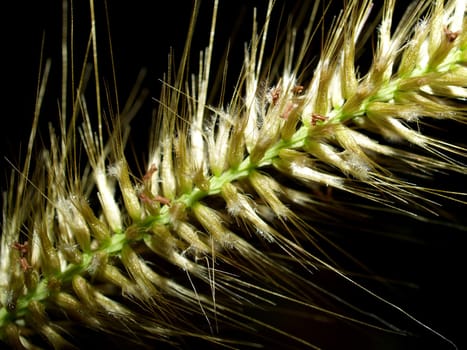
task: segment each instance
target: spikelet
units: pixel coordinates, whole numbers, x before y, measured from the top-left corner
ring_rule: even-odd
[[[92,21],[89,43],[83,67],[72,67],[78,83],[70,88],[65,78],[58,133],[51,126],[49,148],[38,153],[33,145],[50,66],[46,64],[40,86],[34,123],[24,166],[13,176],[4,199],[0,253],[0,339],[14,349],[72,348],[100,342],[123,348],[128,344],[141,349],[161,343],[183,348],[201,344],[232,348],[280,345],[289,348],[332,348],[334,336],[363,349],[374,340],[410,345],[417,334],[428,334],[442,346],[456,348],[451,340],[362,283],[341,262],[350,258],[319,229],[323,220],[333,230],[346,230],[341,221],[352,216],[367,218],[380,212],[425,219],[438,212],[437,198],[462,202],[465,194],[424,186],[424,180],[440,172],[464,174],[467,149],[422,132],[428,120],[466,123],[467,69],[466,1],[419,1],[408,7],[407,13],[394,25],[395,0],[384,1],[372,61],[365,73],[358,72],[356,47],[364,41],[372,6],[371,2],[351,0],[332,25],[314,64],[309,61],[319,2],[313,6],[299,42],[295,40],[297,29],[289,29],[281,44],[283,51],[267,60],[268,26],[274,3],[270,0],[262,30],[255,17],[251,42],[246,47],[242,72],[231,100],[220,105],[209,104],[218,1],[214,1],[209,46],[201,53],[198,75],[187,78],[186,69],[198,6],[196,3],[186,49],[178,71],[166,75],[154,120],[145,173],[139,176],[131,169],[125,152],[130,122],[142,102],[135,92],[121,111],[102,100],[113,100],[102,88],[93,0],[90,7]],[[93,85],[96,93],[91,102],[85,92],[87,85]],[[348,295],[358,292],[366,302],[354,300]],[[347,332],[362,332],[356,341]]]

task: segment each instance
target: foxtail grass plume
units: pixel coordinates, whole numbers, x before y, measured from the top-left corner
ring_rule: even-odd
[[[90,1],[89,41],[81,64],[73,55],[71,38],[63,48],[63,77],[58,126],[51,126],[46,148],[37,148],[36,133],[51,63],[45,61],[41,75],[32,130],[24,164],[16,167],[4,198],[0,255],[0,340],[14,349],[81,348],[85,343],[144,348],[162,344],[184,348],[199,345],[232,348],[252,348],[275,345],[290,348],[335,348],[340,342],[363,349],[375,344],[413,344],[423,334],[441,347],[457,348],[453,341],[391,300],[382,290],[391,283],[363,266],[334,242],[331,234],[346,233],[350,225],[378,215],[429,221],[442,212],[438,202],[447,199],[464,206],[464,194],[429,180],[438,173],[466,174],[464,147],[426,132],[431,124],[446,122],[459,126],[466,122],[467,67],[466,1],[415,1],[395,24],[396,0],[385,0],[381,7],[368,1],[350,0],[327,28],[321,21],[323,5],[317,1],[300,14],[292,14],[283,30],[271,29],[271,16],[277,9],[270,0],[265,18],[253,17],[251,41],[245,44],[243,67],[231,97],[219,91],[220,102],[212,102],[216,33],[219,1],[213,1],[209,45],[201,53],[196,76],[188,74],[190,51],[199,4],[195,2],[185,50],[177,66],[172,55],[157,103],[147,151],[138,161],[146,167],[141,173],[131,167],[126,145],[133,141],[128,125],[143,103],[137,87],[123,107],[101,76],[101,58],[96,23],[94,3]],[[362,47],[372,51],[371,63],[365,68],[358,65]],[[320,47],[312,46],[323,27],[325,34]],[[364,272],[378,287],[358,275]],[[64,22],[72,32],[73,21]],[[266,48],[275,43],[272,55]]]

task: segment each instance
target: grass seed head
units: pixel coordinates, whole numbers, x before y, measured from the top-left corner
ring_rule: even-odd
[[[134,174],[125,151],[129,133],[128,125],[141,101],[130,96],[128,105],[121,110],[108,92],[109,106],[103,105],[94,2],[90,1],[91,25],[83,69],[69,66],[65,58],[59,131],[50,128],[49,150],[40,153],[34,170],[33,148],[40,108],[50,65],[46,64],[39,91],[36,112],[25,164],[12,179],[4,200],[0,249],[0,340],[18,349],[73,347],[72,327],[77,324],[100,333],[128,336],[138,347],[153,341],[174,344],[189,338],[233,348],[280,341],[285,345],[319,348],[319,333],[305,334],[262,313],[266,310],[283,314],[281,306],[319,329],[338,321],[388,336],[407,336],[395,323],[421,328],[455,348],[450,340],[360,282],[361,271],[380,281],[320,230],[320,222],[347,233],[349,216],[367,219],[378,212],[421,217],[440,214],[436,200],[446,198],[465,204],[463,194],[414,182],[440,172],[466,174],[466,148],[424,133],[428,121],[466,123],[466,1],[420,1],[409,6],[405,15],[395,24],[396,0],[383,1],[378,27],[368,22],[375,7],[370,1],[347,1],[325,36],[315,61],[310,61],[318,19],[319,2],[309,9],[310,18],[296,12],[290,22],[303,30],[286,26],[285,35],[270,39],[274,0],[269,2],[262,27],[255,11],[251,38],[244,52],[244,64],[231,99],[214,106],[208,98],[212,82],[212,61],[217,25],[218,0],[214,2],[208,47],[200,54],[198,74],[188,78],[188,64],[199,3],[195,4],[186,45],[178,72],[169,71],[164,80],[150,136],[147,163],[141,176]],[[377,29],[371,64],[361,73],[358,46],[368,41],[366,31]],[[350,288],[391,310],[387,320],[357,301],[347,300]],[[339,287],[335,288],[319,280],[318,272],[331,275]],[[84,87],[93,83],[95,94],[90,102]],[[65,57],[72,55],[73,41],[64,46]],[[271,57],[267,51],[268,43],[276,43]],[[355,268],[354,276],[345,263]]]

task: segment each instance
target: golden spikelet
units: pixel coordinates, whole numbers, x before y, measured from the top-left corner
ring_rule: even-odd
[[[143,101],[137,85],[123,108],[100,72],[104,63],[99,52],[96,7],[90,0],[89,40],[82,53],[73,52],[73,20],[67,19],[73,8],[64,0],[63,78],[57,131],[51,126],[48,147],[37,151],[36,134],[51,63],[43,64],[33,125],[24,165],[15,169],[4,197],[0,254],[0,341],[14,349],[63,348],[104,344],[119,347],[151,348],[163,345],[184,348],[200,346],[247,348],[279,346],[289,348],[388,348],[434,344],[440,348],[457,348],[451,339],[392,301],[389,291],[398,283],[369,269],[341,244],[353,234],[405,235],[403,224],[409,219],[434,225],[445,201],[465,205],[465,193],[431,181],[439,173],[466,175],[466,147],[440,138],[428,128],[446,121],[458,126],[466,122],[467,74],[466,1],[418,1],[409,6],[405,14],[394,24],[395,0],[385,0],[380,13],[370,1],[348,1],[329,27],[320,12],[326,5],[317,2],[294,14],[277,38],[272,27],[272,13],[278,9],[270,0],[263,21],[254,16],[251,41],[245,46],[243,67],[231,97],[227,101],[223,89],[213,92],[213,53],[216,43],[219,1],[214,1],[207,47],[200,55],[197,75],[189,75],[190,51],[200,4],[195,2],[185,50],[175,71],[172,55],[149,133],[150,143],[142,175],[129,166],[138,162],[128,156],[127,140],[137,137],[128,130]],[[362,46],[372,49],[372,61],[364,72],[358,64]],[[318,51],[313,45],[319,27],[328,30]],[[208,96],[217,94],[222,102],[214,103]],[[376,29],[373,48],[368,33]],[[377,26],[369,22],[372,17],[379,19]],[[381,219],[391,227],[380,227]],[[400,234],[390,231],[399,226]]]

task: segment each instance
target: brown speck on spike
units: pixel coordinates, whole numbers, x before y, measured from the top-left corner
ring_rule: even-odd
[[[298,95],[302,93],[304,90],[304,86],[300,85],[296,85],[292,90],[293,93]]]
[[[311,123],[314,127],[316,125],[317,121],[323,121],[323,122],[327,120],[328,118],[328,117],[320,115],[320,114],[313,113],[311,117]]]
[[[286,120],[287,120],[289,116],[294,109],[298,107],[298,105],[296,103],[288,102],[286,106],[285,107],[284,111],[281,115],[281,119],[282,118]]]
[[[20,260],[21,267],[24,272],[25,272],[30,269],[32,269],[32,266],[30,265],[25,257],[21,257]]]
[[[277,86],[279,87],[274,87],[270,89],[269,94],[270,100],[272,105],[275,106],[280,97],[280,95],[282,91],[281,87]]]
[[[150,180],[152,176],[158,169],[156,165],[154,164],[152,164],[146,173],[143,177],[143,181],[146,182]]]
[[[12,247],[16,250],[18,250],[21,256],[22,257],[27,254],[28,250],[28,241],[23,242],[25,243],[21,243],[17,242],[13,243]]]
[[[140,196],[139,197],[142,202],[148,204],[152,204],[156,201],[152,199],[147,196],[146,194],[142,193],[138,195]]]
[[[155,195],[154,198],[155,201],[159,202],[164,205],[166,205],[170,207],[171,202],[170,199],[164,197],[159,195]]]
[[[460,31],[458,31],[454,32],[446,28],[444,28],[445,35],[448,41],[451,42],[455,41],[460,34]]]
[[[171,203],[170,199],[168,199],[160,195],[155,195],[155,196],[151,198],[147,195],[143,193],[142,193],[138,195],[140,196],[139,197],[142,202],[148,204],[153,205],[157,202],[163,204],[161,205],[166,205],[170,207],[170,203]]]
[[[32,268],[32,267],[29,263],[25,255],[28,253],[28,240],[23,243],[15,242],[12,246],[12,248],[19,251],[20,255],[20,261],[21,267],[23,271],[26,271]]]

